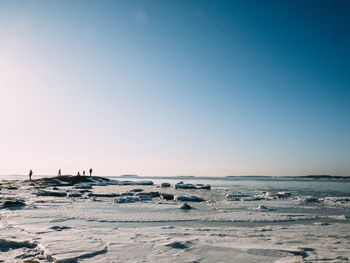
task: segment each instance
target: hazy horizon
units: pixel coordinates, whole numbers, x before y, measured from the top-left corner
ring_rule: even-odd
[[[234,175],[209,175],[205,176],[195,175],[155,175],[147,174],[149,175],[141,174],[143,175],[131,174],[102,174],[96,173],[92,175],[94,176],[107,177],[118,178],[118,177],[127,179],[128,178],[187,178],[218,178],[216,179],[225,178],[233,178],[237,177],[241,178],[244,177],[255,178],[259,177],[264,178],[300,178],[298,177],[304,178],[309,177],[311,178],[317,176],[323,176],[327,177],[328,176],[344,178],[350,178],[350,175],[341,176],[337,175],[327,174],[318,174],[296,175],[257,175],[259,174],[254,175],[250,174]],[[28,174],[0,174],[0,180],[22,180],[28,178]],[[33,174],[33,179],[36,179],[46,177],[57,177],[57,174],[43,173],[45,174]],[[64,173],[63,176],[76,176],[76,174],[72,173]],[[89,176],[87,173],[85,176]]]
[[[156,177],[163,178],[161,177],[167,178],[172,177],[176,178],[181,177],[189,177],[204,178],[206,177],[211,178],[240,177],[300,177],[311,176],[309,177],[316,176],[329,176],[338,177],[336,176],[345,177],[350,177],[350,175],[342,175],[342,176],[334,174],[311,174],[279,175],[257,174],[248,174],[214,175],[209,175],[203,176],[199,175],[187,174],[168,175],[164,174],[162,175],[142,174],[102,174],[94,172],[92,175],[94,176],[111,177],[141,177],[139,178],[146,177]],[[28,174],[0,174],[0,178],[11,179],[11,176],[24,178],[28,177]],[[34,172],[33,176],[34,178],[47,177],[55,177],[58,175],[53,173],[49,173],[35,174]],[[76,176],[78,173],[71,173],[67,172],[61,174],[64,176]],[[87,172],[84,176],[90,176]],[[79,171],[82,177],[82,171]]]
[[[152,1],[32,1],[0,0],[0,175],[27,174],[30,168],[37,174],[56,174],[59,168],[72,174],[93,168],[98,175],[125,174],[177,176],[181,175],[212,176],[249,175],[288,176],[318,174],[350,176],[350,21],[348,17],[350,2],[346,1]]]

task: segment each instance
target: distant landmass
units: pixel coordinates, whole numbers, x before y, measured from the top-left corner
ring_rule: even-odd
[[[246,177],[250,177],[269,178],[300,178],[319,179],[339,179],[350,180],[350,176],[346,176],[328,175],[312,175],[294,176],[275,176],[257,175],[241,175],[233,176],[235,175],[232,175],[228,176],[224,176],[227,178]]]
[[[350,179],[350,176],[344,176],[328,175],[307,175],[305,176],[300,176],[301,178],[305,178],[322,179]]]
[[[131,175],[127,174],[125,175],[121,175],[118,177],[138,177],[138,175]]]
[[[260,177],[271,178],[275,176],[258,175],[231,175],[227,176],[224,176],[228,178],[243,177]]]

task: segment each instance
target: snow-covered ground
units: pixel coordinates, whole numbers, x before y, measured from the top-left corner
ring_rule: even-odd
[[[23,262],[30,259],[40,262],[237,262],[350,262],[350,196],[321,196],[308,191],[305,195],[279,191],[268,192],[254,189],[254,191],[236,192],[237,186],[211,186],[211,189],[198,189],[204,186],[159,187],[161,184],[113,182],[97,182],[93,180],[82,185],[66,186],[46,186],[21,182],[0,185],[0,262]],[[186,202],[192,209],[180,209],[184,202],[177,197],[190,197],[195,195],[197,202]]]

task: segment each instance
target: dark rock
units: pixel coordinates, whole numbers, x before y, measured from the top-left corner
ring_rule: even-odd
[[[144,198],[139,198],[140,200],[138,201],[151,201],[154,199],[150,198],[146,198],[148,197]]]
[[[173,194],[162,193],[161,192],[160,197],[167,200],[174,200],[174,195]]]
[[[90,193],[89,196],[98,197],[105,197],[109,198],[107,197],[111,198],[120,196],[120,194],[116,194],[112,193],[108,194],[109,193],[102,194],[94,193]]]
[[[9,186],[5,188],[8,190],[18,190],[18,188],[14,186]]]
[[[66,192],[58,191],[53,191],[43,190],[45,191],[40,191],[35,194],[38,196],[51,196],[60,197],[64,197],[68,194]]]
[[[63,226],[53,226],[51,227],[50,228],[50,229],[58,231],[61,231],[67,229],[71,229],[71,227]]]
[[[176,195],[175,200],[179,201],[192,202],[201,202],[205,200],[201,198],[196,196],[177,196]]]
[[[133,196],[136,194],[129,192],[124,192],[126,193],[122,193],[121,196]]]
[[[191,206],[186,203],[185,203],[179,208],[182,209],[188,210],[192,208]]]
[[[24,260],[23,263],[41,263],[39,261],[32,259],[27,259],[29,260]]]
[[[159,192],[140,192],[142,193],[138,193],[135,195],[141,198],[153,198],[158,197],[160,196]]]
[[[137,185],[153,185],[154,184],[153,181],[137,181],[139,182],[135,182],[132,184]]]
[[[183,243],[179,242],[172,242],[165,245],[176,249],[184,249],[188,247]]]
[[[142,192],[143,190],[144,189],[137,188],[135,189],[130,190],[130,192]]]
[[[119,185],[131,185],[134,183],[130,181],[120,181],[116,183]]]
[[[22,200],[8,200],[3,203],[3,208],[19,207],[25,206],[25,202]]]

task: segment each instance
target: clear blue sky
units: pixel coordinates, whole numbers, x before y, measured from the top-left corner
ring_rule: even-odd
[[[138,174],[143,175],[183,175],[216,176],[257,174],[261,175],[350,174],[350,1],[189,1],[32,1],[0,0],[0,174],[27,173],[30,168],[36,173],[56,173],[60,167],[64,173],[75,173],[91,167],[100,175]]]

